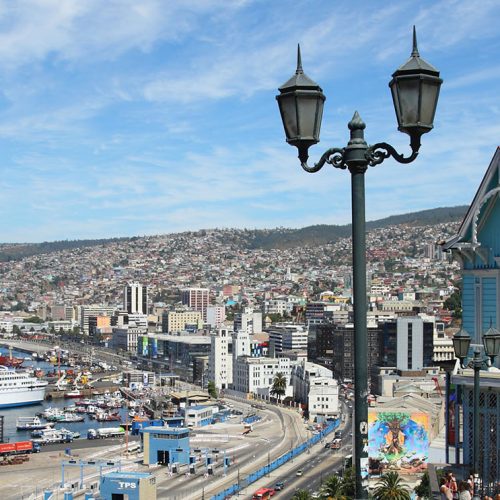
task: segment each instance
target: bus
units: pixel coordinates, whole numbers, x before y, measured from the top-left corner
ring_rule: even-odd
[[[253,495],[252,500],[268,500],[275,494],[275,490],[270,488],[259,488]]]
[[[344,469],[349,468],[353,466],[353,458],[352,454],[350,455],[346,455],[348,456],[344,457]]]

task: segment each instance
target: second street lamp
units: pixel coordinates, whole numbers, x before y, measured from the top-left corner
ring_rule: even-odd
[[[309,147],[319,142],[321,122],[325,97],[320,86],[304,74],[299,46],[296,73],[279,89],[280,93],[277,98],[287,142],[298,148],[298,156],[303,170],[312,173],[319,171],[326,163],[341,169],[348,169],[351,175],[353,279],[354,317],[354,352],[355,414],[354,425],[355,447],[356,499],[367,499],[368,459],[367,453],[368,439],[368,371],[366,309],[366,260],[364,175],[369,166],[375,166],[391,156],[400,163],[409,163],[417,158],[421,135],[432,130],[441,81],[439,71],[420,58],[417,46],[415,27],[413,33],[413,49],[410,59],[393,74],[390,84],[399,130],[410,135],[411,156],[405,157],[400,154],[390,144],[383,142],[369,146],[364,139],[365,125],[357,111],[349,123],[350,139],[346,147],[328,149],[314,166],[307,165]]]
[[[488,368],[488,361],[492,364],[496,356],[500,355],[500,332],[490,324],[490,328],[482,335],[486,359],[484,359],[478,345],[474,350],[473,357],[469,364],[465,362],[467,358],[469,349],[471,342],[471,338],[466,330],[462,329],[454,335],[452,339],[455,355],[459,360],[462,368],[471,367],[474,372],[473,401],[473,407],[472,424],[473,422],[472,435],[473,442],[472,465],[474,474],[479,475],[480,424],[479,426],[480,416],[479,414],[480,410],[479,404],[480,394],[480,372],[483,367]],[[478,494],[476,482],[474,488],[474,493]]]

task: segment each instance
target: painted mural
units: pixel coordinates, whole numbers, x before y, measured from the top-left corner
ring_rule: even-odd
[[[398,412],[381,412],[369,411],[368,445],[369,469],[371,474],[379,474],[387,470],[394,470],[411,473],[423,471],[427,466],[429,443],[429,418],[428,414],[421,412],[402,411]]]

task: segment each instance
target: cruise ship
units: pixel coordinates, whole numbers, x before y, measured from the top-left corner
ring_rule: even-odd
[[[19,372],[0,365],[0,408],[4,408],[18,406],[22,406],[39,403],[44,400],[46,387],[48,383],[31,376],[25,372]]]

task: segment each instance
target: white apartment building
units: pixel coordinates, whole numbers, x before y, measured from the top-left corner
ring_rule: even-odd
[[[243,330],[250,334],[262,332],[262,314],[260,311],[256,311],[252,308],[245,308],[243,312],[235,314],[234,323],[234,331],[238,331]]]
[[[272,354],[274,347],[274,353],[277,354],[284,351],[299,350],[303,350],[307,351],[308,339],[308,329],[303,325],[283,323],[278,323],[268,328],[267,330],[269,334],[269,340]]]
[[[339,408],[338,399],[339,389],[336,379],[325,377],[316,377],[309,380],[310,382],[308,400],[309,420],[317,422],[323,421],[329,418],[337,417],[339,414]]]
[[[220,328],[223,324],[226,318],[225,306],[219,305],[209,306],[208,305],[206,313],[206,323],[211,326],[215,328]]]
[[[280,372],[287,378],[287,386],[290,383],[291,365],[289,358],[268,358],[260,357],[256,358],[241,356],[236,359],[236,371],[233,375],[233,385],[235,390],[243,393],[268,394],[273,384],[274,377]]]
[[[309,362],[304,362],[295,366],[292,371],[291,379],[293,387],[295,401],[307,405],[310,422],[319,422],[339,415],[339,388],[337,382],[333,377],[333,372],[325,367]]]
[[[242,330],[233,332],[232,337],[232,354],[233,376],[233,384],[234,382],[234,375],[237,369],[236,364],[238,357],[243,356],[251,356],[251,352],[252,340],[250,334],[244,330]]]
[[[275,298],[266,300],[264,304],[264,308],[265,314],[279,314],[282,316],[289,313],[289,308],[288,304],[289,304],[288,298]]]
[[[232,340],[231,333],[226,329],[219,329],[216,333],[211,335],[211,348],[209,356],[209,380],[213,381],[218,389],[227,389],[233,382],[233,373]]]

